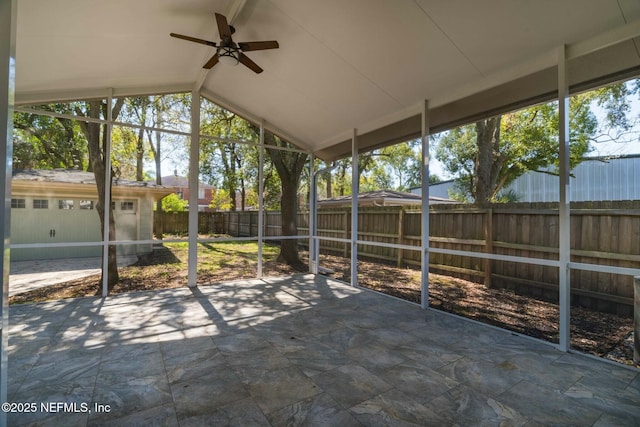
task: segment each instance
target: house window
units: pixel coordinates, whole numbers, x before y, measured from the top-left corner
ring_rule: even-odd
[[[115,211],[116,209],[116,202],[112,201],[111,204],[111,210]]]
[[[120,210],[123,211],[135,211],[135,202],[131,201],[122,201],[120,204]]]
[[[33,209],[48,209],[48,200],[46,199],[34,199],[33,202]]]
[[[184,199],[184,193],[182,191],[178,191],[177,193],[176,191],[177,196],[181,199]]]
[[[74,208],[74,201],[72,200],[64,200],[60,199],[59,201],[58,199],[58,209],[70,210]]]
[[[205,197],[205,190],[203,186],[199,186],[198,191],[198,198],[200,199],[204,199]]]
[[[79,204],[80,208],[80,210],[94,210],[95,208],[95,201],[89,200],[80,200]]]
[[[12,197],[11,202],[11,208],[26,208],[26,204],[25,199],[13,199]]]

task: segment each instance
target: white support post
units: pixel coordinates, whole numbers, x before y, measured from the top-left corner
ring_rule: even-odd
[[[559,314],[559,350],[568,351],[570,347],[570,271],[569,267],[570,257],[570,186],[569,145],[570,141],[569,118],[569,91],[566,52],[566,46],[559,47],[558,56],[558,87],[559,121],[558,125],[559,133],[559,199]]]
[[[358,205],[359,183],[358,149],[357,140],[357,130],[353,128],[352,143],[352,190],[351,235],[351,286],[357,286],[357,251],[358,229]]]
[[[264,156],[264,120],[262,120],[260,124],[259,157],[258,184],[258,256],[257,275],[258,279],[261,279],[263,275],[263,256],[264,218],[263,214],[264,208],[264,185],[263,178]]]
[[[104,147],[105,176],[104,189],[105,187],[103,204],[104,210],[103,241],[102,274],[102,297],[107,297],[108,293],[109,269],[109,252],[110,230],[111,202],[111,142],[113,122],[112,112],[113,104],[113,90],[111,88],[107,98],[107,112],[106,139],[103,143]]]
[[[309,171],[310,182],[309,195],[309,211],[308,215],[309,221],[309,272],[312,274],[318,274],[318,255],[316,235],[317,231],[316,227],[317,221],[317,177],[315,171],[315,157],[312,152],[310,156]]]
[[[2,238],[0,242],[0,248],[2,255],[0,259],[0,268],[2,272],[2,283],[0,307],[0,402],[7,402],[7,388],[8,360],[7,356],[8,338],[8,325],[9,317],[8,300],[10,263],[10,229],[12,164],[13,148],[13,123],[15,84],[15,41],[17,0],[11,1],[0,1],[0,154],[3,159],[0,165],[0,175],[4,180],[0,188],[0,200],[4,201],[0,208],[2,212],[0,224]],[[0,426],[6,426],[6,412],[0,411]]]
[[[421,239],[421,307],[426,309],[429,305],[429,196],[430,192],[429,185],[429,163],[430,159],[429,150],[429,130],[430,126],[429,119],[429,106],[426,99],[423,105],[422,118],[421,141],[422,160],[421,175],[422,196],[421,205],[422,210]]]
[[[198,201],[199,179],[199,145],[200,123],[200,96],[199,91],[194,89],[191,94],[191,129],[189,171],[189,207],[188,216],[189,220],[188,229],[188,287],[194,287],[197,285],[197,250],[198,228]]]

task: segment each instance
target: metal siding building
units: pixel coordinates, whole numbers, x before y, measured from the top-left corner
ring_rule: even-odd
[[[640,153],[617,157],[594,157],[581,162],[571,173],[570,185],[571,189],[571,201],[635,200],[640,200]],[[557,202],[559,198],[559,178],[555,175],[538,172],[528,172],[517,179],[503,190],[502,194],[512,190],[517,194],[519,202]],[[446,198],[450,197],[449,191],[455,189],[455,180],[447,180],[439,183],[430,185],[430,196]],[[421,194],[420,187],[409,190],[415,194]]]
[[[571,200],[576,201],[625,200],[640,200],[640,154],[613,158],[591,158],[580,163],[572,172],[572,176],[570,180]],[[504,190],[512,190],[518,195],[521,202],[550,202],[559,200],[559,191],[558,176],[537,172],[529,172],[519,178]]]

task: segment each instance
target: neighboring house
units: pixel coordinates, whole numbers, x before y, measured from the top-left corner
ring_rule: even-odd
[[[380,190],[376,191],[363,192],[358,194],[358,206],[396,206],[421,205],[421,196],[415,194],[397,191],[387,190]],[[346,195],[318,201],[318,207],[344,207],[351,206],[352,195]],[[455,201],[439,197],[431,196],[429,199],[429,204],[448,203],[456,203]]]
[[[40,243],[94,242],[102,240],[99,216],[96,209],[97,199],[97,189],[93,173],[75,170],[15,170],[13,174],[11,207],[11,244]],[[171,193],[171,189],[151,183],[116,179],[112,187],[112,201],[116,223],[116,240],[149,240],[153,238],[153,206],[156,201]],[[102,246],[85,246],[81,247],[35,248],[11,248],[11,260],[24,260],[100,256],[102,252]],[[146,244],[138,245],[122,245],[118,247],[118,253],[131,255],[151,252],[151,245]]]
[[[176,171],[173,175],[161,177],[163,187],[171,187],[180,198],[189,201],[189,181],[187,177],[178,176]],[[198,211],[207,211],[215,193],[215,186],[210,185],[199,182],[198,193]]]

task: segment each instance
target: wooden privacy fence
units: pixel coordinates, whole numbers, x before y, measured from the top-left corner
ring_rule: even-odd
[[[430,207],[430,247],[554,260],[558,260],[559,224],[558,205],[553,203],[517,203],[513,204],[497,204],[484,208],[467,205],[438,205]],[[612,202],[577,202],[571,204],[571,262],[634,268],[640,268],[640,201],[616,201]],[[484,283],[488,287],[506,288],[552,300],[557,299],[559,271],[554,267],[436,253],[430,252],[430,271]],[[358,240],[416,246],[416,251],[374,246],[363,244],[358,247],[358,256],[382,261],[400,266],[420,264],[421,212],[418,208],[395,207],[360,207],[358,213]],[[571,270],[572,301],[580,305],[629,316],[633,309],[633,278],[629,276],[578,270]],[[217,233],[235,236],[256,236],[258,232],[258,211],[242,212],[199,213],[199,232],[204,234]],[[346,239],[350,237],[351,213],[349,208],[318,210],[318,236]],[[157,220],[162,220],[165,233],[187,233],[187,213],[157,215]],[[264,212],[265,236],[280,236],[280,212]],[[320,252],[349,256],[349,244],[320,240]],[[299,235],[309,234],[308,212],[298,214]],[[299,243],[306,247],[308,239]]]

